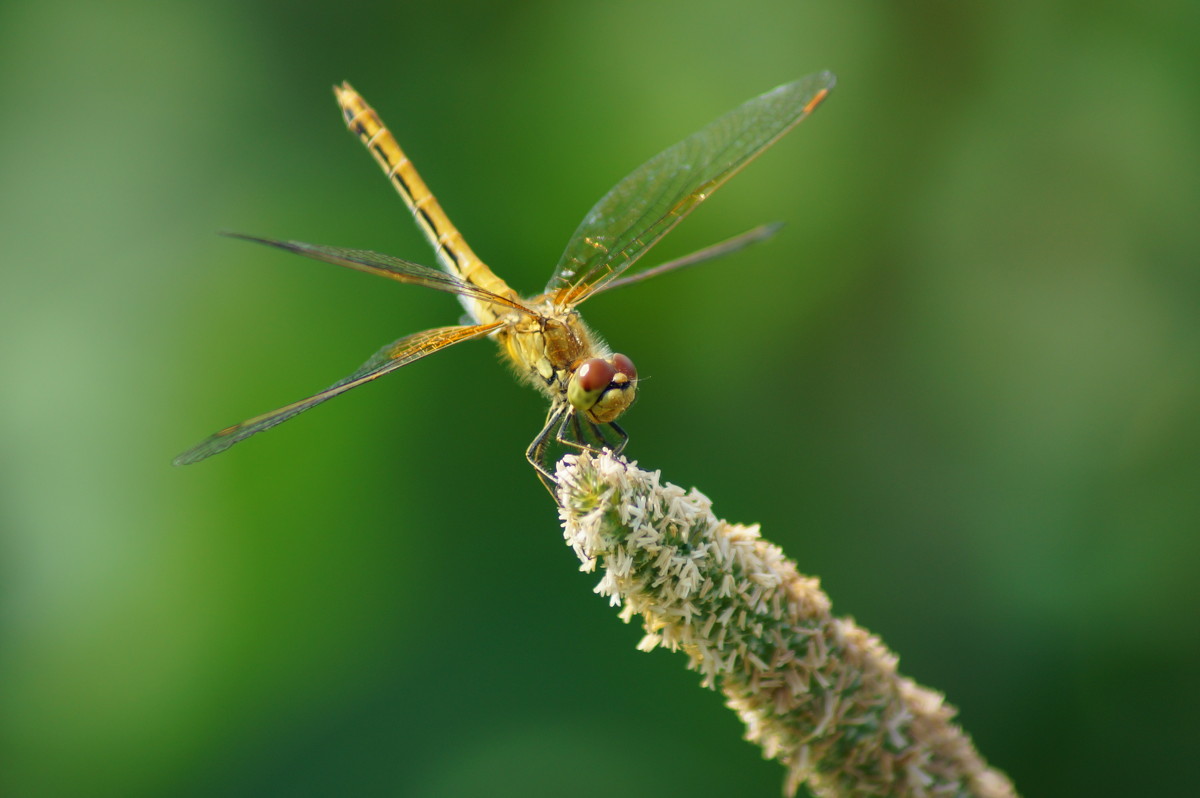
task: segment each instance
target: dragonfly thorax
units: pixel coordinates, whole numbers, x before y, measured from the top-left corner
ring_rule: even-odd
[[[590,330],[576,311],[557,308],[550,303],[532,302],[528,305],[536,311],[532,314],[514,314],[510,323],[497,334],[498,343],[520,377],[547,396],[554,405],[567,404],[596,423],[610,422],[620,416],[632,403],[636,393],[636,370],[628,356],[612,353],[603,341]]]

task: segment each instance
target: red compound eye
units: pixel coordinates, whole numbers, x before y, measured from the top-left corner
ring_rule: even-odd
[[[630,358],[622,354],[613,354],[612,363],[616,371],[626,375],[630,381],[636,381],[637,377],[637,373],[636,368]]]
[[[576,372],[576,378],[581,389],[588,393],[601,391],[610,384],[617,370],[610,363],[598,358],[594,358],[583,363]]]

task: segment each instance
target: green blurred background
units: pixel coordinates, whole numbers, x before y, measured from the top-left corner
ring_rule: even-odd
[[[67,2],[11,0],[0,6],[0,311],[0,793],[7,796],[554,796],[777,795],[783,770],[740,739],[741,725],[674,655],[636,653],[639,630],[620,624],[562,543],[554,509],[521,456],[543,417],[542,400],[497,367],[490,343],[468,344],[422,362],[195,467],[171,468],[171,457],[217,428],[307,395],[350,371],[385,341],[458,319],[454,300],[216,236],[218,229],[368,248],[433,262],[402,204],[339,117],[329,86],[347,78],[378,108],[477,251],[521,291],[539,290],[578,219],[614,182],[651,155],[758,92],[823,67],[839,73],[838,91],[816,114],[675,231],[651,257],[675,256],[768,220],[787,223],[775,241],[710,265],[595,299],[587,318],[649,378],[627,422],[630,455],[679,484],[700,486],[728,519],[758,523],[851,614],[901,654],[903,672],[946,693],[984,754],[1028,795],[1182,794],[1194,788],[1200,642],[1196,591],[1200,521],[1200,63],[1197,3],[710,2],[500,3]]]

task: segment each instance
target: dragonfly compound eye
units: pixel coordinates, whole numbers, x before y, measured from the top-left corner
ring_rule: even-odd
[[[636,368],[630,358],[620,353],[613,355],[612,363],[617,372],[626,375],[630,381],[636,381],[637,377],[637,373]]]
[[[577,410],[586,410],[592,407],[611,383],[617,371],[613,365],[601,358],[594,358],[586,361],[580,365],[570,379],[568,386],[568,400]]]
[[[586,361],[578,367],[568,384],[567,399],[575,409],[583,412],[595,422],[611,422],[623,413],[634,400],[636,393],[636,370],[631,360],[623,355],[617,354],[606,360],[595,358]]]

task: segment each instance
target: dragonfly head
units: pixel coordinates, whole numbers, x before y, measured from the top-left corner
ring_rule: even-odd
[[[593,358],[585,361],[579,365],[569,379],[567,390],[568,401],[577,410],[583,412],[595,421],[601,423],[613,421],[627,409],[636,396],[637,372],[631,359],[621,354],[614,354],[609,359]]]

